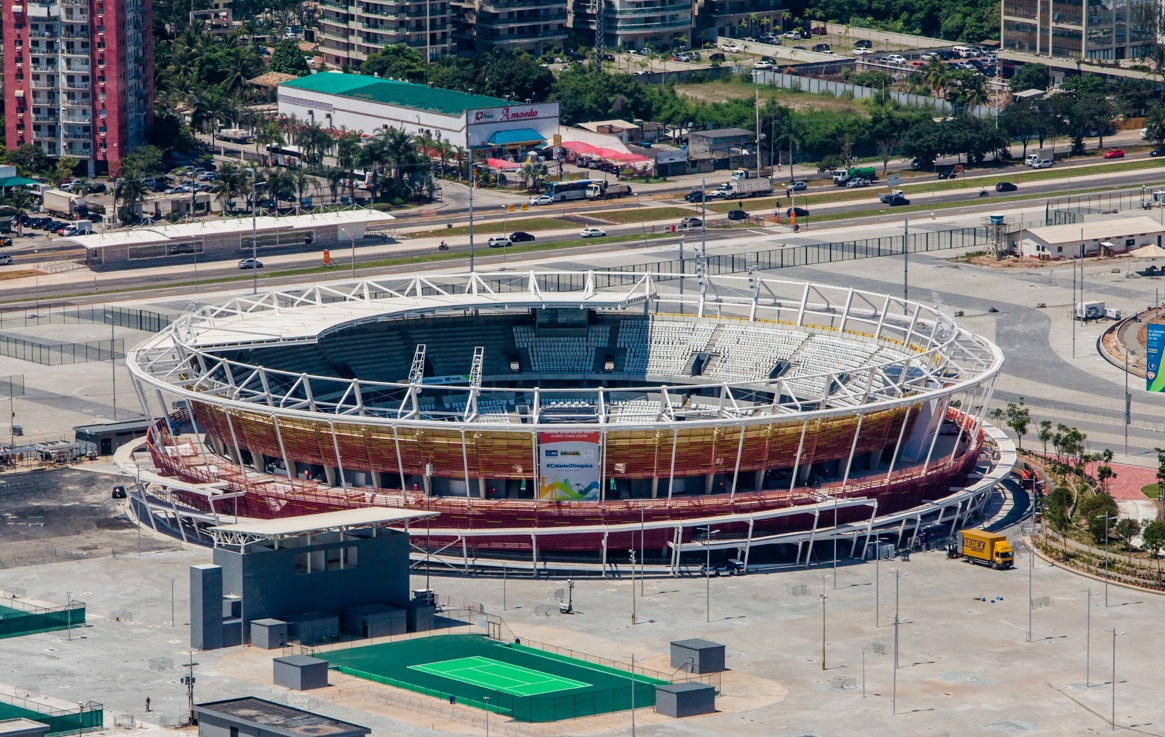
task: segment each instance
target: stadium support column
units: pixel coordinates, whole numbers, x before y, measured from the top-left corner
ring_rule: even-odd
[[[673,438],[671,459],[669,472],[668,491],[668,499],[669,507],[674,492],[675,476],[675,467],[678,444],[678,428],[673,426]]]
[[[789,492],[791,495],[796,487],[798,473],[800,469],[800,465],[808,424],[806,420],[803,424],[797,451],[795,458],[795,462],[792,470]]]

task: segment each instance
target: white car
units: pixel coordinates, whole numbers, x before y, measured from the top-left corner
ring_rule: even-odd
[[[548,195],[540,195],[530,199],[529,204],[538,206],[541,205],[548,205],[553,203],[553,198]]]
[[[892,54],[884,57],[884,61],[888,63],[901,65],[905,65],[907,62],[906,58],[901,55],[897,54]]]
[[[606,232],[600,228],[592,227],[588,227],[581,230],[581,235],[583,238],[600,237],[606,236]]]
[[[753,65],[753,69],[758,70],[770,70],[774,67],[773,63],[766,61],[758,61]]]
[[[799,39],[801,34],[797,31],[788,31],[780,35],[784,38],[793,39]]]
[[[238,261],[238,269],[252,269],[263,268],[262,262],[257,259],[251,258],[248,258]]]
[[[721,46],[721,50],[727,52],[738,53],[742,51],[742,48],[738,45],[734,43],[729,43]]]
[[[511,241],[506,236],[493,236],[488,239],[488,246],[491,248],[504,248],[512,245]]]
[[[870,55],[874,53],[871,48],[860,47],[858,48],[854,48],[852,52],[855,56]]]

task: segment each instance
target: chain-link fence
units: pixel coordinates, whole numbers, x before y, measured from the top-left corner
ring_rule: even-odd
[[[105,305],[95,305],[49,310],[35,310],[26,308],[15,310],[0,310],[0,329],[35,326],[49,324],[70,324],[93,323],[117,326],[149,332],[158,332],[170,324],[172,320],[170,316],[147,310]]]
[[[104,362],[125,359],[125,339],[103,340],[80,343],[64,342],[43,342],[5,335],[0,335],[0,355],[43,365],[53,366],[92,362]]]

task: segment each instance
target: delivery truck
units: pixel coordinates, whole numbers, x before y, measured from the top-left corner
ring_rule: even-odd
[[[833,181],[838,186],[845,186],[851,179],[858,178],[862,178],[872,182],[877,179],[876,169],[872,167],[852,167],[848,169],[838,169],[833,172]]]
[[[57,189],[50,189],[43,192],[42,197],[42,206],[43,210],[55,216],[61,217],[69,220],[84,219],[88,217],[88,210],[84,200],[80,197]]]
[[[719,190],[724,198],[741,198],[771,195],[774,190],[771,180],[767,178],[735,180],[721,185]]]
[[[586,197],[591,200],[608,199],[616,199],[633,195],[632,189],[629,184],[617,183],[608,184],[606,181],[595,181],[588,185],[586,192]]]
[[[1004,535],[996,533],[991,533],[977,529],[969,529],[960,531],[957,543],[948,548],[948,558],[965,558],[971,562],[989,566],[994,569],[1006,569],[1014,567],[1014,555]]]

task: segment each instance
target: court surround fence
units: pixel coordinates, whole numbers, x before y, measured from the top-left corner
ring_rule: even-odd
[[[0,597],[0,639],[4,639],[31,634],[65,629],[84,625],[86,616],[86,604],[75,599],[68,605],[57,607],[44,607],[10,596]]]
[[[438,634],[473,633],[485,635],[486,639],[572,665],[587,664],[590,668],[626,680],[627,686],[587,691],[575,694],[516,697],[500,691],[494,693],[488,701],[457,695],[456,703],[508,717],[521,722],[549,722],[631,709],[634,689],[634,708],[654,707],[656,697],[655,686],[671,683],[698,682],[708,684],[721,691],[721,673],[694,674],[681,670],[666,672],[636,666],[633,676],[629,663],[542,642],[517,638],[503,618],[472,608],[439,612],[446,625],[430,631],[389,637],[331,643],[313,647],[297,646],[293,653],[312,655],[426,637]],[[358,678],[446,701],[450,697],[449,692],[341,664],[331,664],[331,668]],[[630,687],[634,678],[635,688]]]
[[[48,725],[47,737],[66,734],[78,734],[102,729],[104,725],[104,708],[102,704],[91,701],[78,704],[75,709],[64,709],[55,707],[30,699],[0,691],[0,718],[12,718],[23,716]]]

